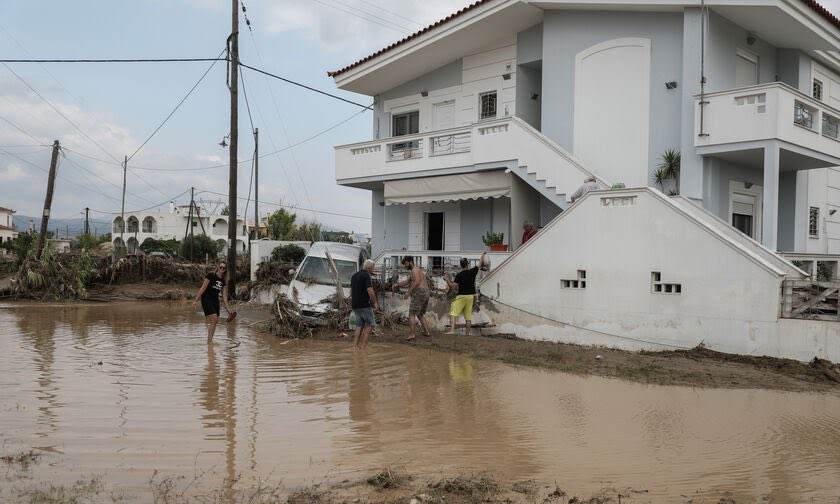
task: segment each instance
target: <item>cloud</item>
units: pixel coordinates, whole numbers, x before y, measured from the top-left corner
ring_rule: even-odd
[[[345,50],[350,46],[356,51],[372,51],[398,40],[468,5],[470,1],[432,0],[278,0],[263,6],[267,32],[275,33],[296,31],[311,39],[316,40],[332,51]]]
[[[2,172],[0,170],[0,179],[5,183],[16,182],[28,179],[30,178],[30,176],[20,163],[13,162],[6,165]]]

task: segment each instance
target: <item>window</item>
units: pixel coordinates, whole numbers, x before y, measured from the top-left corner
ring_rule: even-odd
[[[816,114],[816,109],[798,101],[795,101],[794,110],[794,124],[810,129],[812,129],[814,124],[814,117]]]
[[[491,92],[481,93],[479,96],[479,107],[480,113],[479,118],[480,120],[497,118],[497,94],[495,90]]]
[[[419,111],[406,112],[408,113],[395,114],[392,119],[392,137],[401,136],[419,133]],[[408,149],[417,149],[419,146],[419,141],[415,140],[416,141],[404,142],[392,145],[392,151],[400,151]]]
[[[577,270],[577,279],[571,280],[561,279],[561,288],[568,289],[586,289],[586,270]]]
[[[809,207],[809,237],[814,238],[819,238],[819,207]]]
[[[668,283],[662,282],[662,277],[661,272],[652,272],[651,277],[652,293],[669,294],[681,294],[681,284],[677,283]]]
[[[758,56],[748,51],[739,48],[736,50],[735,67],[735,87],[741,87],[752,86],[758,84],[758,71],[759,65]]]
[[[817,79],[813,79],[812,92],[812,96],[816,99],[822,101],[823,97],[823,83]]]

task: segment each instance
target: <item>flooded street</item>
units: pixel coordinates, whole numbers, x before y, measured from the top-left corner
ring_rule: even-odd
[[[185,304],[135,303],[92,305],[0,304],[0,456],[33,449],[46,453],[26,478],[70,484],[83,476],[101,475],[105,485],[131,496],[147,496],[154,474],[197,479],[195,487],[217,484],[224,478],[281,483],[289,487],[367,477],[388,465],[403,464],[413,475],[426,476],[487,470],[504,483],[533,478],[583,495],[608,488],[645,490],[644,498],[654,502],[683,502],[685,497],[730,491],[735,501],[756,502],[769,495],[773,502],[837,502],[840,489],[840,399],[836,395],[642,385],[613,379],[576,376],[388,344],[373,344],[366,353],[352,352],[348,341],[284,341],[248,328],[244,321],[220,325],[213,348],[206,345],[204,319]],[[0,495],[21,482],[8,473],[0,482]]]

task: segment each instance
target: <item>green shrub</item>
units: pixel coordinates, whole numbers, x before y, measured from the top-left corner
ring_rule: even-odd
[[[206,256],[213,260],[218,256],[222,248],[221,244],[218,243],[206,235],[196,235],[185,238],[181,243],[180,255],[186,259],[192,258],[195,261],[204,261]],[[191,245],[192,247],[192,256],[191,253]]]
[[[175,239],[163,240],[159,240],[151,238],[148,238],[140,245],[140,249],[145,253],[149,253],[158,251],[167,253],[171,255],[177,255],[181,254],[181,243]]]
[[[306,251],[298,245],[290,244],[278,246],[272,250],[271,257],[272,262],[273,261],[300,263],[306,255]]]

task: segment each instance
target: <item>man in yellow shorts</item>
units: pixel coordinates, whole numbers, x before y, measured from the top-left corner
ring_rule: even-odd
[[[455,277],[454,281],[450,279],[446,274],[444,278],[450,288],[456,291],[457,295],[451,304],[450,317],[450,329],[446,334],[456,334],[455,331],[457,317],[463,313],[465,321],[466,334],[469,335],[471,330],[472,310],[476,292],[475,281],[479,270],[484,266],[486,253],[482,253],[477,266],[470,268],[468,259],[462,257],[460,264],[462,269]]]

